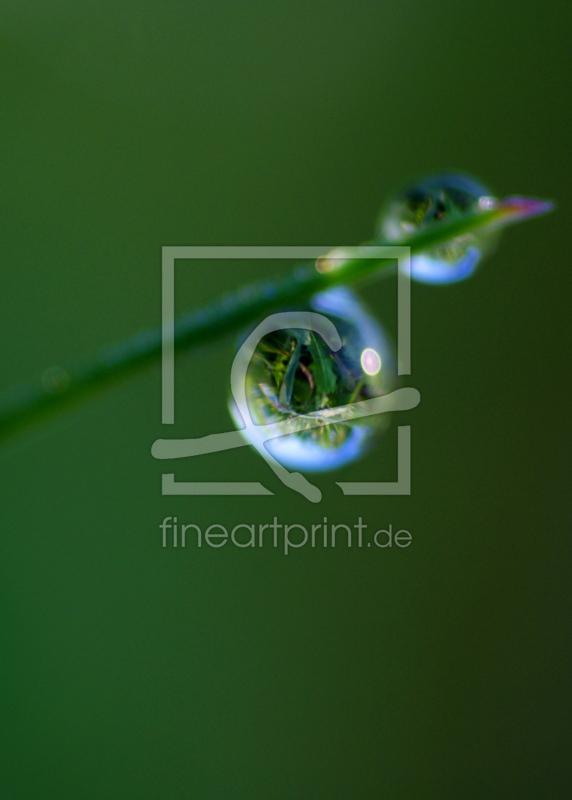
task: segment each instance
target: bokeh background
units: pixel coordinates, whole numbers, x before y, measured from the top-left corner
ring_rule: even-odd
[[[282,487],[250,448],[180,463],[178,479],[261,480],[276,494],[266,498],[163,498],[159,487],[164,465],[151,459],[150,444],[161,435],[159,367],[13,444],[0,454],[2,798],[23,798],[566,798],[570,796],[570,537],[569,476],[570,100],[572,12],[569,2],[314,2],[51,2],[0,4],[1,255],[0,286],[1,385],[9,386],[159,320],[162,245],[352,245],[368,239],[386,195],[409,180],[443,168],[471,171],[500,195],[521,193],[557,199],[558,213],[507,231],[496,253],[469,282],[447,287],[413,286],[413,369],[410,383],[421,391],[422,405],[399,418],[413,427],[413,496],[344,499],[333,480],[392,480],[395,473],[396,423],[364,461],[317,480],[325,499],[316,507]],[[167,515],[198,524],[317,523],[324,517],[352,526],[361,516],[371,532],[390,524],[411,531],[413,544],[405,550],[305,548],[285,556],[278,549],[162,549],[159,523]],[[194,437],[230,428],[226,402],[234,339],[229,337],[179,358],[177,391],[178,433]],[[200,265],[177,276],[177,302],[182,310],[286,265],[236,262]],[[367,288],[368,305],[395,330],[395,284],[386,281]]]

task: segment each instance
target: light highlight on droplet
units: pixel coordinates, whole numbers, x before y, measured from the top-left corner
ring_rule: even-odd
[[[362,351],[360,362],[363,370],[367,375],[373,376],[378,374],[381,368],[381,359],[377,351],[371,348],[367,348]]]

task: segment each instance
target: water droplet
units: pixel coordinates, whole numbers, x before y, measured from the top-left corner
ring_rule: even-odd
[[[349,250],[341,248],[337,248],[332,250],[326,255],[319,257],[316,261],[316,268],[318,272],[325,274],[340,268],[347,260],[352,258],[352,254]]]
[[[283,467],[308,471],[323,471],[336,468],[359,458],[367,449],[375,433],[388,424],[388,414],[375,414],[355,419],[349,410],[340,408],[356,402],[387,394],[394,388],[396,380],[394,353],[385,333],[352,292],[344,288],[335,288],[315,296],[305,310],[323,315],[333,323],[343,345],[335,352],[315,330],[290,328],[275,331],[262,337],[256,347],[246,372],[246,399],[253,425],[245,429],[234,401],[229,404],[234,421],[251,443],[260,445],[263,439],[259,426],[295,419],[300,428],[296,432],[268,439],[263,446]]]
[[[415,233],[430,224],[454,220],[474,211],[494,208],[497,202],[488,188],[474,178],[464,174],[449,172],[431,176],[408,187],[389,203],[382,215],[379,225],[379,234],[385,240],[398,242],[404,237]],[[456,282],[469,277],[474,271],[483,253],[491,248],[496,237],[488,230],[486,233],[469,234],[459,237],[424,254],[414,255],[411,265],[411,276],[418,281],[435,284]]]

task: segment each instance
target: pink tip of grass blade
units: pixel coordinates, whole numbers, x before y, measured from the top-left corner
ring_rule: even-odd
[[[500,219],[504,225],[548,213],[554,209],[555,205],[552,201],[540,199],[523,197],[509,197],[500,203],[499,207]]]

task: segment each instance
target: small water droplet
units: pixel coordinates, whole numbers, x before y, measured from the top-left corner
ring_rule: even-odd
[[[346,249],[336,248],[325,255],[318,258],[315,265],[318,272],[325,274],[341,267],[348,259],[352,258],[352,253]]]
[[[444,221],[452,221],[474,211],[494,208],[497,202],[487,187],[473,177],[460,173],[448,172],[434,175],[408,187],[389,203],[382,215],[379,225],[379,234],[385,240],[398,242],[404,237],[424,229],[427,225]],[[414,255],[411,265],[411,276],[418,281],[435,284],[456,282],[469,277],[474,271],[483,254],[490,249],[497,237],[488,230],[486,233],[469,234],[459,237],[424,254]]]
[[[344,288],[335,288],[315,296],[305,309],[325,316],[334,324],[343,344],[337,352],[330,348],[318,332],[301,329],[284,329],[265,335],[257,344],[246,374],[246,399],[254,426],[245,429],[232,399],[229,405],[235,422],[250,442],[254,443],[259,426],[294,419],[302,423],[302,430],[266,440],[265,448],[284,467],[309,471],[323,471],[336,468],[359,458],[367,449],[374,434],[388,425],[388,414],[375,414],[355,419],[348,410],[334,411],[338,407],[386,394],[394,388],[396,380],[394,353],[385,333],[352,292]]]

